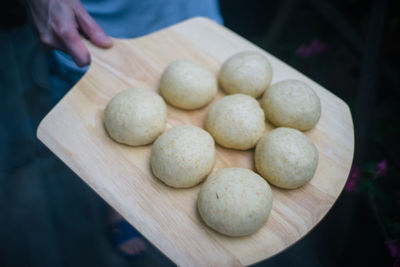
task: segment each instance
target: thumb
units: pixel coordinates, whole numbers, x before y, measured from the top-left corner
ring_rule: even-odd
[[[87,37],[91,42],[97,46],[106,48],[112,46],[113,42],[112,38],[105,34],[103,30],[88,13],[82,5],[79,5],[79,6],[75,11],[76,18],[79,26],[81,30]]]

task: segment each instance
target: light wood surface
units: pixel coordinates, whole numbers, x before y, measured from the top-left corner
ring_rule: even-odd
[[[87,73],[51,111],[42,121],[37,132],[38,138],[151,242],[179,266],[221,266],[248,265],[270,257],[288,247],[305,235],[324,217],[340,194],[347,178],[353,158],[354,138],[351,114],[347,105],[340,99],[297,71],[224,27],[204,18],[195,18],[144,37],[130,40],[116,40],[112,49],[104,50],[88,45],[92,55],[92,63]],[[159,77],[168,63],[177,59],[190,59],[206,67],[216,74],[222,63],[231,55],[244,50],[262,51],[269,59],[274,69],[274,82],[290,78],[304,81],[314,89],[321,99],[322,115],[316,127],[306,133],[314,142],[318,148],[320,159],[315,176],[310,183],[296,190],[284,190],[273,187],[274,196],[273,209],[265,226],[254,235],[240,238],[231,238],[221,235],[206,227],[199,217],[196,208],[197,196],[200,186],[189,189],[173,189],[158,181],[152,174],[149,167],[149,158],[151,146],[131,147],[115,143],[107,135],[102,124],[103,110],[110,99],[120,91],[133,86],[144,86],[157,92]],[[240,151],[230,150],[217,146],[217,159],[215,168],[236,167],[254,168],[253,151]],[[193,111],[184,111],[168,106],[168,128],[180,124],[192,124],[202,127],[206,111],[209,106]],[[274,127],[267,123],[267,132]],[[216,99],[225,95],[220,91]]]

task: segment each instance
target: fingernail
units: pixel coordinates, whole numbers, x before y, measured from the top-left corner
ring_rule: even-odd
[[[91,58],[90,60],[90,55],[86,56],[86,58],[81,58],[76,61],[77,65],[80,67],[84,67],[90,64]]]
[[[104,45],[109,46],[111,46],[113,43],[113,39],[111,37],[107,36],[106,35],[103,39]]]

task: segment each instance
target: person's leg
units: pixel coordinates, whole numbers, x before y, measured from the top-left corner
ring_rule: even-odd
[[[170,25],[195,16],[202,16],[207,17],[216,21],[222,23],[218,2],[217,0],[206,0],[202,1],[192,0],[167,1],[161,0],[155,0],[137,1],[123,0],[103,1],[100,5],[97,1],[83,0],[83,3],[93,17],[107,33],[115,37],[126,38],[131,38],[146,34]],[[50,60],[51,64],[50,73],[50,88],[53,98],[55,104],[75,85],[88,69],[88,67],[78,68],[69,56],[59,51],[52,51]],[[113,240],[117,240],[116,245],[121,252],[129,256],[134,256],[146,249],[146,244],[142,236],[132,227],[115,211],[111,210],[109,218],[110,223],[113,228],[112,234]],[[135,28],[130,26],[135,24]]]
[[[112,238],[114,243],[123,254],[127,256],[134,256],[139,254],[147,249],[147,245],[145,240],[141,236],[119,213],[114,210],[110,208],[109,213],[109,222]]]
[[[78,83],[89,67],[85,67],[81,68],[76,65],[69,56],[59,51],[52,51],[49,55],[50,69],[49,86],[54,106],[74,85]],[[114,210],[110,209],[109,216],[109,223],[113,229],[110,233],[110,238],[121,253],[127,256],[135,256],[146,250],[146,243],[142,236],[132,227],[117,213]],[[71,177],[71,179],[75,179],[75,177]]]
[[[31,82],[31,66],[33,62],[37,62],[41,52],[38,48],[37,43],[32,32],[25,25],[0,31],[0,50],[2,54],[0,65],[0,86],[1,90],[0,105],[0,208],[1,212],[0,227],[0,238],[1,242],[0,257],[0,266],[62,266],[56,231],[53,222],[45,187],[44,179],[38,166],[35,130],[32,120],[33,115],[29,105],[30,92],[38,88]],[[45,103],[47,99],[42,99],[41,103],[34,103],[37,108]]]

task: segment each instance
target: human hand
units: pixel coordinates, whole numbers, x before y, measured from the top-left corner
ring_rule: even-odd
[[[83,41],[80,33],[84,34],[91,42],[97,46],[105,48],[111,46],[113,42],[111,38],[105,34],[101,28],[88,13],[79,0],[24,0],[28,11],[32,19],[34,26],[38,32],[41,43],[48,47],[60,50],[70,55],[78,66],[84,66],[90,63],[90,54]]]

